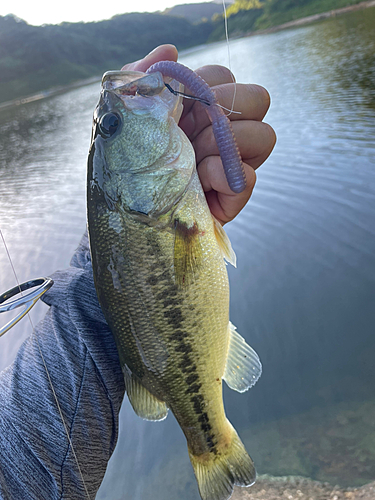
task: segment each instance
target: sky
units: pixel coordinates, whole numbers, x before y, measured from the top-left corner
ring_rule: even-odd
[[[166,8],[171,7],[177,4],[190,3],[197,3],[211,0],[143,0],[140,2],[134,2],[131,0],[112,2],[93,1],[89,2],[83,2],[75,0],[64,0],[60,2],[56,2],[49,0],[15,0],[12,2],[2,1],[0,7],[0,15],[4,16],[11,13],[24,20],[29,24],[35,25],[48,24],[57,24],[64,21],[71,22],[77,22],[82,21],[87,22],[108,19],[117,14],[136,11],[141,12],[149,12],[162,11]]]

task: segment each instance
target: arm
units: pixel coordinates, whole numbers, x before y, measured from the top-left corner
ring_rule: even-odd
[[[116,444],[118,431],[118,416],[124,392],[124,383],[114,340],[101,312],[93,282],[87,236],[85,235],[69,269],[54,275],[55,284],[43,299],[50,307],[45,319],[37,325],[34,333],[22,346],[13,365],[0,374],[0,498],[13,499],[81,499],[88,498],[77,466],[78,462],[91,498],[93,498],[103,478],[107,464]],[[39,346],[47,366],[77,459],[70,446],[39,350]]]

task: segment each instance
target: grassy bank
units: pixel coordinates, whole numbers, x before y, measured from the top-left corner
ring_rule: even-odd
[[[347,8],[365,8],[375,3],[371,1],[355,0],[268,0],[261,2],[250,0],[235,0],[234,8],[228,9],[228,30],[230,36],[239,36],[253,32],[270,29],[278,26],[282,27],[286,24],[295,21],[307,18],[306,22],[310,22],[309,17],[324,13],[340,13],[340,9]],[[220,22],[210,36],[209,41],[215,41],[224,39],[222,24]],[[246,7],[246,4],[253,7],[245,9],[237,7]]]
[[[289,22],[298,19],[326,12],[361,3],[363,3],[362,0],[314,0],[307,2],[303,0],[299,2],[286,0],[288,1],[277,3],[281,4],[279,9],[275,8],[271,10],[266,10],[257,20],[255,24],[255,29],[264,29]],[[287,5],[299,4],[299,5],[292,6],[288,10]]]

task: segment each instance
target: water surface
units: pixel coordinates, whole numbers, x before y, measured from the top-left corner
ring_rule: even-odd
[[[231,282],[231,318],[239,331],[259,354],[265,367],[261,380],[249,393],[237,394],[224,388],[227,415],[240,433],[260,472],[278,475],[296,474],[344,485],[357,485],[375,479],[375,338],[374,334],[375,248],[375,36],[375,9],[371,8],[304,27],[231,41],[232,69],[239,82],[253,82],[267,87],[273,101],[266,119],[278,133],[278,143],[272,156],[258,171],[258,181],[250,203],[227,229],[238,257],[238,270],[228,268]],[[0,112],[0,224],[21,281],[66,267],[85,227],[85,169],[90,137],[92,112],[98,98],[98,83],[49,99]],[[171,414],[163,423],[147,423],[135,416],[126,399],[121,412],[120,439],[97,499],[198,499],[198,494],[183,435]],[[194,68],[210,63],[227,64],[227,46],[220,43],[185,53],[180,61]],[[10,363],[23,339],[30,333],[26,320],[0,340],[0,369]],[[16,284],[4,250],[0,248],[0,290],[4,290]],[[33,312],[35,320],[43,316],[45,305]]]

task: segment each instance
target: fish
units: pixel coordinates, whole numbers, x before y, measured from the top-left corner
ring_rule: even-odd
[[[235,254],[223,227],[211,214],[197,173],[195,155],[192,145],[178,124],[182,111],[181,97],[177,93],[181,85],[170,78],[168,85],[176,91],[176,95],[163,85],[147,94],[135,92],[133,82],[148,77],[140,72],[110,72],[104,75],[100,99],[94,113],[92,137],[88,161],[87,196],[88,228],[95,286],[102,310],[115,339],[124,376],[127,395],[136,414],[146,420],[157,421],[165,419],[170,409],[177,420],[186,438],[189,455],[202,500],[225,500],[231,497],[234,485],[249,486],[255,482],[256,474],[254,464],[237,433],[225,415],[222,392],[222,381],[237,392],[244,392],[260,378],[262,367],[258,355],[246,342],[229,320],[229,288],[226,262],[235,265]]]

